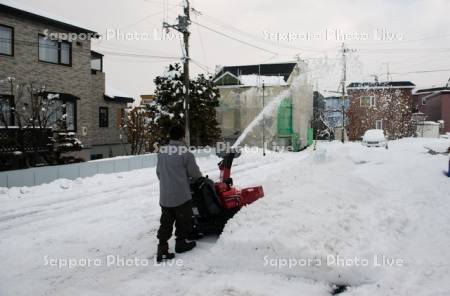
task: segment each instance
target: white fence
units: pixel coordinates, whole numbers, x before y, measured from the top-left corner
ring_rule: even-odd
[[[48,183],[61,178],[73,180],[79,178],[89,177],[98,174],[106,174],[129,171],[138,169],[156,167],[157,154],[147,154],[144,155],[121,157],[99,160],[67,165],[51,166],[10,171],[0,172],[0,187],[11,187],[34,186]],[[209,152],[205,151],[198,151],[194,153],[197,157],[210,156],[214,151]]]

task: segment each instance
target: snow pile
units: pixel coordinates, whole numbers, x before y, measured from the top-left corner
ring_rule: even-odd
[[[243,75],[239,76],[239,79],[242,85],[249,86],[262,86],[263,83],[266,86],[284,86],[288,85],[286,81],[284,80],[284,76],[263,76],[255,74],[250,74],[252,75]]]
[[[119,264],[93,266],[55,267],[45,265],[46,258],[87,258],[103,260],[109,256],[142,260],[150,258],[156,253],[156,235],[160,211],[158,204],[158,182],[153,168],[124,173],[98,176],[73,181],[59,180],[47,185],[29,188],[0,189],[0,261],[1,295],[276,295],[330,295],[332,283],[350,285],[345,295],[450,295],[450,289],[450,214],[450,200],[449,179],[442,173],[447,169],[448,157],[444,155],[430,155],[424,147],[437,139],[418,139],[392,140],[389,150],[365,147],[358,143],[319,143],[316,152],[311,149],[298,153],[269,153],[263,158],[261,151],[245,152],[235,162],[232,175],[237,187],[263,184],[266,196],[242,210],[229,222],[220,238],[206,238],[198,242],[198,247],[192,252],[176,256],[183,264],[170,266],[140,265],[123,266]],[[214,180],[218,177],[217,157],[198,158],[199,167]],[[370,260],[367,266],[357,265],[358,260]],[[327,262],[327,258],[346,262]]]
[[[428,149],[430,152],[435,153],[448,153],[450,148],[450,141],[448,140],[439,140],[437,141],[433,141],[424,145],[424,148]]]
[[[210,260],[214,267],[254,271],[263,269],[267,272],[331,283],[350,285],[353,295],[378,295],[391,291],[396,295],[408,295],[414,291],[418,296],[433,289],[429,296],[450,291],[450,287],[443,285],[442,278],[450,278],[450,256],[443,255],[450,241],[450,217],[446,213],[450,207],[450,192],[447,178],[442,173],[447,164],[446,157],[424,155],[423,141],[411,140],[394,141],[391,150],[366,148],[358,144],[327,144],[318,151],[321,164],[326,160],[326,165],[318,166],[315,156],[305,160],[292,158],[288,164],[284,161],[267,169],[279,172],[262,181],[267,196],[250,207],[243,210],[228,225],[218,244],[213,249]],[[292,260],[281,267],[284,259]],[[410,276],[406,286],[403,281]],[[340,259],[349,261],[340,264]],[[266,170],[262,165],[259,170]]]
[[[371,129],[373,130],[368,130],[364,133],[363,140],[363,141],[368,142],[373,142],[384,141],[386,140],[384,134],[383,130],[379,129]]]

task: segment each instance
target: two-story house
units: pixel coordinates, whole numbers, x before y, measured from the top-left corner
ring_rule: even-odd
[[[347,96],[343,101],[341,96],[331,96],[324,98],[325,102],[325,112],[324,116],[326,121],[327,121],[328,125],[334,128],[342,127],[342,120],[346,117],[342,115],[343,103],[344,105],[344,112],[347,112],[349,107],[349,100]],[[347,119],[345,125],[347,127]]]
[[[91,38],[98,38],[98,34],[91,30],[77,26],[47,15],[33,8],[23,7],[11,1],[7,1],[8,5],[0,4],[0,82],[0,98],[5,105],[18,95],[11,91],[10,85],[3,81],[8,77],[13,77],[16,85],[25,84],[41,87],[45,86],[45,90],[50,94],[55,94],[60,104],[64,104],[66,114],[64,118],[68,130],[75,132],[77,137],[82,142],[84,149],[78,155],[86,160],[128,154],[129,150],[126,133],[121,127],[127,104],[133,102],[132,98],[116,91],[111,87],[105,88],[105,74],[103,70],[103,55],[91,50]],[[10,123],[14,127],[14,118],[10,118]]]
[[[412,120],[413,106],[412,91],[416,85],[408,81],[389,81],[387,82],[358,82],[350,83],[347,88],[347,92],[350,100],[350,104],[347,113],[349,122],[348,126],[349,138],[352,140],[359,140],[367,129],[382,129],[388,137],[393,139],[413,135],[413,125]]]

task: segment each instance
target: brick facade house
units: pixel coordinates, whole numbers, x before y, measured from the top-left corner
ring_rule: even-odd
[[[421,89],[416,91],[414,95],[414,103],[417,107],[418,111],[424,114],[425,120],[430,121],[444,121],[443,127],[441,131],[443,133],[450,133],[450,87],[438,87],[440,88]]]
[[[350,140],[359,140],[367,129],[383,129],[388,137],[392,139],[413,135],[412,117],[413,107],[412,89],[416,86],[408,81],[392,81],[390,82],[376,82],[352,83],[348,85],[347,91],[350,101],[348,116],[349,121],[348,130]]]
[[[38,87],[45,86],[45,90],[50,93],[59,95],[59,100],[66,105],[66,124],[69,131],[75,132],[78,139],[82,142],[84,148],[78,155],[86,160],[126,154],[128,144],[124,132],[119,126],[128,103],[133,102],[132,98],[117,94],[105,88],[105,74],[103,70],[103,55],[91,50],[91,40],[85,36],[99,36],[95,32],[46,16],[30,9],[10,4],[11,6],[0,4],[0,80],[13,76],[16,84],[32,84]],[[73,40],[53,40],[45,37],[50,33],[76,33],[80,38]],[[9,83],[0,83],[0,97],[4,103],[17,94],[11,94]]]

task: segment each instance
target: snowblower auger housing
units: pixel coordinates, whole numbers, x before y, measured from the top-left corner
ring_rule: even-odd
[[[227,221],[244,206],[249,204],[264,196],[264,192],[262,186],[258,186],[239,189],[233,187],[233,180],[231,177],[231,169],[234,158],[239,154],[233,150],[221,156],[224,158],[219,162],[220,176],[219,181],[215,183],[208,178],[202,178],[192,185],[194,222],[196,232],[204,234],[215,233],[220,234]]]

